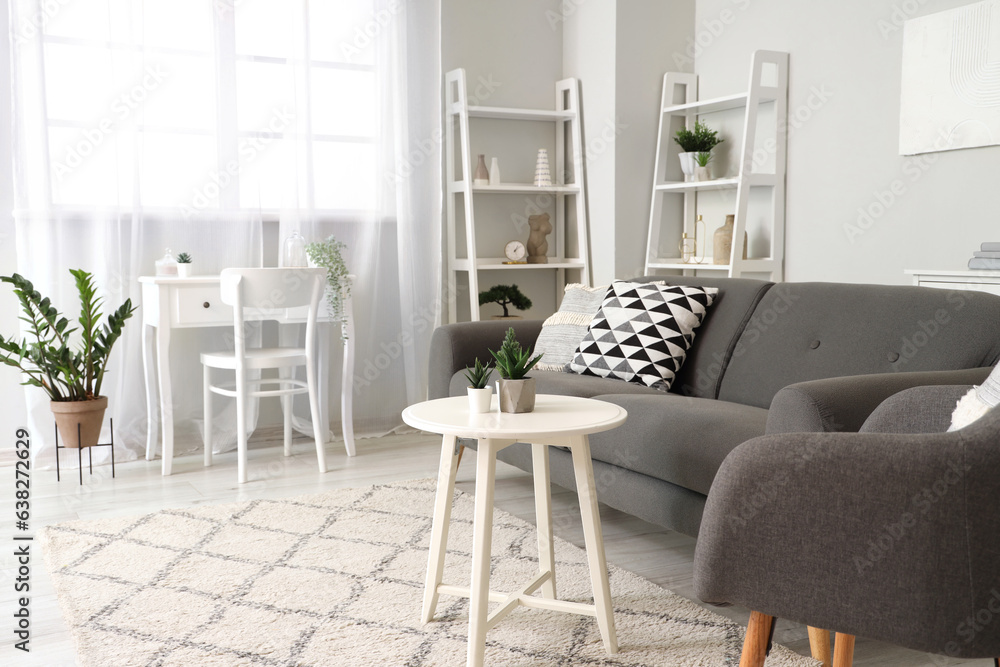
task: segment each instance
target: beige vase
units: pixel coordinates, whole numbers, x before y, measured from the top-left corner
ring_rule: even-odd
[[[76,401],[50,401],[50,408],[54,416],[62,446],[70,448],[87,447],[98,444],[104,416],[108,403],[108,398],[104,395],[92,400]]]
[[[525,413],[533,411],[535,404],[535,378],[526,378],[519,380],[513,380],[499,379],[498,395],[500,411],[506,413]]]
[[[719,264],[724,265],[729,263],[731,254],[735,228],[734,229],[735,215],[731,214],[726,216],[725,224],[717,229],[714,234],[713,253],[713,264]],[[748,236],[744,231],[743,248],[742,258],[747,259]]]

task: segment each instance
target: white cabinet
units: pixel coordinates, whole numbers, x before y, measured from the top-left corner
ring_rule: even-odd
[[[473,321],[479,320],[479,272],[487,270],[552,272],[559,295],[567,279],[566,270],[574,270],[573,280],[590,285],[590,271],[579,84],[573,77],[555,83],[555,109],[545,110],[469,105],[464,68],[449,71],[445,76],[446,96],[445,121],[447,263],[451,285],[456,285],[459,273],[468,274],[470,314]],[[470,140],[470,122],[476,119],[543,122],[551,122],[555,133],[555,150],[550,159],[553,186],[537,187],[530,183],[502,183],[494,185],[474,185],[474,149]],[[545,264],[510,264],[501,255],[502,248],[497,249],[496,255],[480,256],[476,244],[475,200],[477,195],[538,195],[543,193],[554,197],[555,213],[548,242],[554,252]],[[456,290],[450,289],[448,299],[450,322],[457,321]],[[459,248],[457,229],[459,212],[464,216],[465,248]],[[562,182],[571,165],[572,182]],[[573,206],[572,215],[567,215],[567,208]],[[569,223],[576,229],[567,230]]]
[[[953,270],[949,271],[931,270],[906,270],[905,273],[912,276],[915,285],[935,288],[955,290],[968,290],[981,291],[1000,295],[1000,270]]]
[[[698,76],[693,74],[671,72],[664,74],[645,266],[645,274],[653,274],[658,270],[703,270],[724,272],[728,277],[738,277],[747,272],[770,274],[770,280],[782,281],[783,265],[788,66],[788,53],[758,50],[753,55],[747,92],[716,98],[700,100],[698,96]],[[744,109],[741,138],[726,137],[727,141],[740,140],[738,175],[706,181],[666,181],[666,174],[674,169],[679,151],[671,132],[672,119],[681,118],[690,130],[701,116],[735,109]],[[670,250],[661,252],[661,238],[680,239],[682,232],[694,237],[699,193],[721,189],[736,190],[735,229],[731,255],[724,264],[684,263],[675,244]],[[751,188],[770,189],[769,252],[767,256],[743,258],[742,251]],[[665,201],[669,198],[683,198],[683,212],[680,219],[664,219]],[[774,107],[768,118],[773,119],[774,129],[757,136],[761,108],[766,105]],[[773,158],[773,172],[754,171],[755,153],[759,162],[761,155]],[[698,243],[711,245],[711,229]],[[684,99],[683,103],[674,103],[679,94]]]

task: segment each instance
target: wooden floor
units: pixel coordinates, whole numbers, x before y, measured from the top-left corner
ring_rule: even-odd
[[[173,476],[162,478],[158,461],[134,461],[118,465],[116,479],[111,480],[109,467],[101,467],[80,486],[73,470],[57,484],[54,471],[34,471],[31,482],[31,535],[44,525],[68,520],[146,513],[169,507],[176,508],[253,499],[285,497],[330,489],[436,476],[440,441],[435,435],[396,435],[358,441],[358,456],[348,460],[339,442],[328,445],[328,474],[318,474],[311,440],[297,441],[292,457],[283,458],[277,433],[272,432],[256,437],[249,456],[250,483],[237,485],[234,452],[217,456],[213,468],[203,469],[200,455],[176,457]],[[63,620],[40,553],[34,550],[31,568],[31,654],[14,649],[12,612],[16,571],[13,555],[12,528],[4,527],[0,563],[0,665],[75,666],[73,641]],[[602,506],[602,517],[608,561],[691,599],[694,540]],[[959,661],[916,653],[875,642],[858,640],[855,664],[861,667],[968,665],[991,667],[992,661]],[[501,463],[497,470],[496,506],[534,523],[532,481],[524,472]],[[554,527],[557,535],[583,548],[583,538],[575,495],[556,486],[553,490]],[[808,656],[808,644],[805,627],[780,621],[774,640]],[[0,467],[5,489],[0,508],[6,508],[4,524],[13,524],[13,469]],[[470,493],[474,487],[474,453],[469,452],[459,470],[458,487]],[[745,609],[712,609],[745,625],[749,614]]]

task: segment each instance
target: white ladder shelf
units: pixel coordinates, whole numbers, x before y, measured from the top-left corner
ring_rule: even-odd
[[[445,143],[446,163],[446,212],[449,278],[451,286],[456,286],[458,274],[464,272],[468,274],[471,321],[480,320],[478,271],[491,270],[515,271],[528,270],[553,270],[559,297],[566,282],[566,270],[579,271],[579,282],[590,285],[590,265],[588,238],[579,83],[575,78],[563,79],[555,83],[555,110],[546,110],[468,105],[465,69],[459,68],[446,73]],[[555,148],[551,187],[538,187],[528,183],[502,183],[494,185],[474,185],[472,151],[470,140],[470,118],[554,122]],[[554,241],[555,253],[545,264],[509,264],[501,257],[480,257],[476,245],[474,195],[491,194],[552,194],[555,204],[555,216],[550,244]],[[464,212],[466,249],[464,258],[459,256],[456,230],[458,206]],[[567,248],[567,197],[573,197],[575,240],[572,248]],[[449,322],[457,322],[457,295],[454,287],[448,291]],[[562,182],[571,163],[573,182]],[[456,166],[456,152],[461,163]]]
[[[669,72],[664,75],[645,265],[645,273],[650,276],[659,270],[722,271],[729,277],[739,277],[746,273],[768,273],[772,281],[782,281],[783,274],[788,65],[788,53],[759,50],[752,55],[748,92],[705,100],[698,100],[698,76],[694,74]],[[669,160],[677,160],[678,149],[670,133],[672,119],[682,117],[690,130],[700,115],[741,108],[745,109],[739,158],[738,176],[705,181],[664,181]],[[696,234],[697,193],[721,189],[736,189],[736,200],[734,240],[728,262],[721,264],[684,262],[680,256],[660,256],[664,198],[669,195],[683,196],[683,218],[675,228],[678,239],[682,233]],[[772,188],[769,256],[743,259],[742,250],[751,188]],[[774,142],[765,149],[754,146],[760,106],[768,103],[774,104]],[[774,173],[753,172],[755,150],[774,151]],[[673,103],[676,87],[684,87],[684,103]],[[770,84],[764,86],[765,67]]]

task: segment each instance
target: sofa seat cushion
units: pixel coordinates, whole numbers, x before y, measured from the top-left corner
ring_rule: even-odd
[[[765,433],[768,410],[736,403],[659,393],[655,395],[598,395],[593,398],[620,405],[628,411],[627,421],[616,429],[590,435],[592,458],[656,478],[707,495],[716,473],[729,452],[745,441]],[[615,484],[614,480],[596,479],[598,488]]]
[[[615,379],[591,377],[556,371],[544,371],[532,370],[529,376],[536,379],[536,394],[551,394],[576,396],[588,398],[603,394],[640,394],[661,395],[665,393],[652,388]],[[464,372],[457,372],[452,377],[450,384],[450,396],[467,395],[468,380],[464,377]],[[491,385],[498,377],[495,370],[490,381]]]

